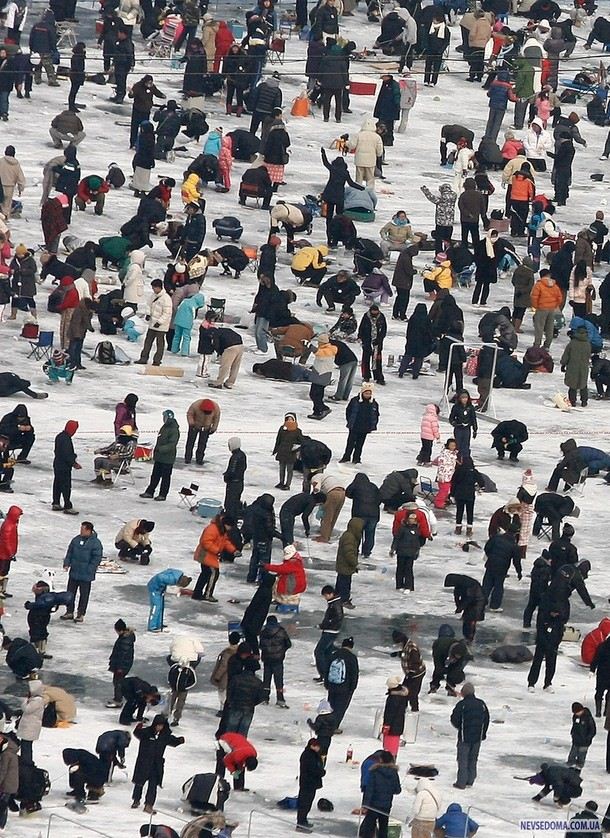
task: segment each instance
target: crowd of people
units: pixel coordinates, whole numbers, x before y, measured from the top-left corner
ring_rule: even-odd
[[[392,806],[405,789],[398,765],[405,739],[416,742],[419,714],[444,682],[448,705],[444,720],[458,738],[455,801],[444,801],[437,775],[447,769],[448,750],[434,741],[434,764],[411,765],[407,774],[417,779],[409,825],[412,838],[484,834],[489,817],[506,822],[506,812],[470,813],[468,797],[500,698],[469,664],[482,656],[478,624],[504,611],[506,579],[529,575],[529,589],[506,609],[512,629],[532,629],[532,647],[494,642],[492,662],[529,665],[523,689],[552,693],[560,645],[569,638],[572,593],[593,610],[596,562],[578,555],[585,479],[610,470],[610,456],[574,425],[547,480],[529,438],[527,393],[513,395],[514,412],[496,418],[495,389],[529,391],[560,365],[565,387],[547,406],[567,412],[589,407],[589,382],[601,403],[610,397],[610,363],[602,353],[610,332],[610,239],[603,208],[575,209],[570,190],[604,178],[583,159],[588,144],[599,147],[601,165],[610,155],[610,133],[602,148],[598,129],[610,124],[604,71],[582,71],[560,85],[582,47],[603,66],[610,22],[585,1],[565,10],[550,0],[435,4],[420,0],[384,10],[379,1],[321,0],[312,8],[298,0],[293,14],[262,0],[238,27],[194,0],[174,4],[105,0],[95,33],[81,24],[65,67],[64,35],[77,27],[75,3],[53,1],[33,23],[22,0],[11,0],[0,13],[7,33],[0,51],[0,119],[7,123],[0,167],[0,341],[7,347],[12,321],[17,321],[50,385],[71,384],[84,400],[91,392],[82,359],[87,334],[99,331],[91,378],[111,381],[113,365],[130,362],[122,346],[138,345],[137,365],[148,375],[189,372],[211,394],[179,409],[179,378],[162,411],[150,391],[127,394],[106,417],[106,443],[89,456],[74,418],[58,423],[50,406],[45,434],[54,434],[53,460],[41,458],[27,404],[14,404],[0,419],[0,492],[20,498],[5,510],[0,530],[0,602],[8,599],[11,564],[21,558],[19,533],[37,526],[29,497],[21,498],[29,465],[42,469],[51,512],[82,517],[77,533],[62,545],[65,586],[53,574],[35,581],[25,601],[27,637],[6,619],[1,644],[24,701],[0,701],[0,833],[13,813],[36,815],[51,784],[37,745],[43,727],[70,727],[77,716],[74,696],[60,683],[46,684],[44,664],[53,658],[53,614],[82,634],[112,627],[108,709],[119,714],[94,743],[85,725],[77,747],[63,748],[70,807],[80,814],[113,793],[112,776],[136,749],[131,808],[147,814],[140,836],[178,838],[153,807],[164,778],[165,751],[190,743],[190,725],[203,711],[187,703],[200,678],[219,701],[214,749],[199,751],[197,771],[182,787],[193,818],[179,838],[229,838],[236,828],[231,798],[266,758],[264,728],[255,709],[274,698],[277,711],[289,711],[291,659],[314,656],[316,688],[326,693],[310,718],[298,765],[298,793],[280,803],[296,812],[296,831],[311,833],[314,799],[335,783],[337,738],[354,723],[349,704],[363,688],[359,660],[368,655],[367,591],[356,575],[389,548],[393,591],[384,589],[394,629],[375,628],[375,642],[391,649],[375,732],[380,745],[362,761],[357,795],[360,838],[388,838]],[[245,378],[257,385],[256,406],[267,400],[268,378],[293,393],[307,381],[312,419],[344,437],[334,451],[301,429],[298,411],[264,407],[275,423],[268,452],[233,433],[227,440],[224,492],[187,556],[162,557],[155,544],[166,525],[155,514],[170,497],[176,462],[215,481],[209,449],[218,455],[224,411],[243,394]],[[578,798],[594,760],[587,753],[602,723],[608,732],[604,771],[610,774],[610,623],[604,619],[583,643],[582,660],[595,676],[594,709],[561,693],[573,725],[560,733],[566,746],[526,779],[562,808]],[[413,197],[399,183],[425,88],[459,87],[465,101],[487,105],[487,122],[476,148],[471,122],[447,123],[440,105],[423,117],[428,135],[439,136],[440,166],[448,172]],[[99,626],[87,616],[99,572],[119,572],[130,566],[150,603],[146,631],[172,640],[154,663],[157,685],[135,674],[143,659],[128,615]],[[384,434],[393,405],[381,395],[388,384],[393,397],[409,389],[408,421],[419,426],[421,445],[412,465],[372,479],[370,434]],[[40,182],[27,178],[30,150],[19,134],[24,99],[56,109],[57,93],[44,93],[42,73],[51,89],[70,81],[66,104],[44,129],[57,153],[44,164]],[[270,66],[275,55],[292,49],[286,26],[306,42],[293,67],[304,87],[291,106],[295,117],[320,109],[323,122],[348,126],[327,148],[288,120],[288,73]],[[220,616],[235,575],[252,588],[249,602],[211,666],[208,643],[182,628],[189,616]],[[113,84],[112,111],[120,116],[102,168],[89,172],[90,149],[100,152],[87,112],[89,84]],[[436,538],[454,552],[456,536],[463,552],[481,550],[484,569],[445,573],[443,586],[432,590],[422,562]],[[359,128],[352,124],[355,61],[366,61],[369,46],[386,57],[372,103]],[[238,244],[245,226],[231,213],[210,224],[221,243],[210,246],[208,214],[254,200],[266,231],[253,246]],[[403,618],[422,588],[447,610],[433,625],[429,644]],[[296,641],[292,620],[307,590],[315,590],[319,638]],[[108,532],[99,497],[119,481],[126,488],[124,521],[117,532]],[[24,375],[25,366],[0,373],[0,395],[46,398]],[[28,195],[39,185],[42,247],[22,220]],[[142,408],[162,414],[154,446],[143,449],[138,425]],[[508,478],[496,485],[479,461],[483,435]],[[595,838],[610,825],[590,799],[573,821],[587,821]],[[153,460],[148,486],[139,493],[125,481],[140,458]],[[438,399],[412,410],[421,378],[438,375]],[[242,304],[250,266],[258,283],[248,317],[231,316]],[[113,234],[100,237],[85,232],[89,214],[111,220]],[[320,183],[316,194],[292,198],[306,169]],[[178,93],[157,58],[185,66]],[[77,484],[78,511],[72,502],[74,472],[87,468],[95,475],[86,489]],[[476,511],[481,497],[498,491],[499,502],[487,521]],[[114,160],[121,142],[131,157],[131,179]],[[272,459],[278,483],[261,484],[259,469]],[[404,351],[397,364],[387,349],[404,330]],[[119,190],[132,190],[136,212],[116,212],[125,204]],[[318,569],[311,542],[335,562]],[[512,284],[512,306],[500,305],[503,284]],[[370,37],[358,48],[350,18]],[[167,596],[179,592],[180,627]],[[135,70],[147,51],[154,74]],[[233,164],[247,163],[237,186]],[[240,434],[253,424],[244,410]],[[584,116],[577,96],[590,95]],[[180,760],[169,755],[173,781]],[[390,514],[391,538],[380,524]],[[460,638],[448,615],[462,623]]]

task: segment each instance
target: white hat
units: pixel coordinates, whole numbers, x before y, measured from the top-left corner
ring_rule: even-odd
[[[293,544],[285,546],[284,551],[283,550],[284,559],[289,559],[296,555],[297,551],[294,545]]]
[[[186,265],[182,262],[178,262],[175,266],[175,272],[180,274],[186,272]]]
[[[391,676],[386,680],[386,685],[389,690],[395,689],[402,686],[403,680],[400,676]]]

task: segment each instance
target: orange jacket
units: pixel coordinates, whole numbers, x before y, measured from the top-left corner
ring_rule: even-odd
[[[561,290],[556,283],[550,286],[547,284],[546,279],[540,279],[535,283],[530,296],[532,306],[536,309],[543,310],[554,310],[560,307],[563,300],[563,295]]]
[[[520,201],[526,201],[531,202],[535,193],[534,185],[530,179],[519,173],[516,173],[512,180],[511,187],[511,200]]]
[[[225,533],[221,531],[219,524],[214,520],[203,530],[197,547],[194,554],[194,560],[208,567],[219,568],[219,554],[224,551],[233,553],[237,550],[234,545]]]

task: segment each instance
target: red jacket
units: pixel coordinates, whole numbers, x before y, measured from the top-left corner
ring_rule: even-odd
[[[59,283],[61,287],[70,286],[57,310],[62,311],[69,309],[75,309],[79,304],[80,300],[78,291],[74,286],[74,278],[66,276],[62,278]]]
[[[432,536],[427,518],[424,511],[420,509],[400,509],[395,513],[392,528],[392,535],[395,536],[402,522],[407,516],[409,513],[414,512],[416,515],[419,528],[419,532],[422,537],[430,540]]]
[[[215,54],[213,68],[213,73],[218,73],[222,59],[228,52],[235,40],[232,32],[225,21],[220,21],[218,31],[215,37]]]
[[[18,525],[19,519],[23,513],[21,508],[17,506],[11,506],[8,511],[7,515],[0,528],[0,561],[9,561],[15,558],[18,550]]]
[[[99,194],[107,193],[110,187],[107,181],[103,180],[99,188],[96,190],[94,195],[92,195],[89,185],[89,178],[92,176],[87,176],[79,182],[77,193],[77,197],[81,198],[85,202],[91,202]]]
[[[284,561],[280,565],[266,564],[263,565],[263,569],[267,571],[278,575],[277,589],[277,593],[281,595],[294,595],[302,593],[307,589],[306,573],[303,564],[302,558],[297,552],[292,558]]]
[[[582,643],[581,650],[581,658],[583,662],[588,665],[592,663],[597,649],[610,633],[610,618],[603,618],[597,627],[586,635]]]
[[[248,739],[243,734],[227,732],[218,737],[219,744],[224,749],[227,745],[232,750],[226,754],[223,760],[225,767],[231,774],[243,770],[246,760],[252,757],[257,758],[257,751]]]

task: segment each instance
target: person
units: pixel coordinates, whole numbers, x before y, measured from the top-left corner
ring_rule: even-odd
[[[18,742],[11,736],[0,734],[0,829],[5,829],[8,818],[9,804],[19,790],[19,778],[20,760],[17,752],[19,747]]]
[[[156,342],[156,349],[153,359],[153,366],[160,366],[163,358],[166,340],[166,334],[169,329],[172,315],[172,309],[171,296],[164,290],[162,280],[156,279],[151,282],[153,297],[149,307],[149,326],[146,333],[141,355],[134,363],[147,365],[153,342]]]
[[[291,485],[296,453],[303,439],[303,433],[298,426],[296,412],[287,412],[284,417],[284,422],[277,432],[274,448],[272,452],[279,464],[279,483],[274,487],[285,490],[289,490]]]
[[[481,584],[476,580],[469,576],[461,574],[448,574],[444,581],[444,587],[454,587],[454,598],[456,613],[461,613],[462,625],[462,633],[465,640],[472,642],[475,636],[477,623],[485,620],[485,611],[486,599]]]
[[[201,399],[192,403],[187,410],[187,417],[188,429],[184,460],[187,465],[191,463],[194,448],[196,444],[196,464],[202,466],[209,437],[215,433],[220,422],[221,410],[218,404],[210,399]]]
[[[502,603],[504,591],[504,584],[511,562],[516,571],[519,582],[522,577],[521,557],[516,540],[518,533],[517,525],[510,524],[507,531],[501,531],[491,536],[485,545],[484,552],[486,558],[485,565],[485,572],[482,585],[489,611],[502,612]]]
[[[182,571],[174,568],[168,568],[152,576],[147,583],[147,588],[150,606],[147,628],[149,632],[162,632],[164,627],[164,621],[165,594],[168,586],[176,586],[180,588],[187,588],[191,581],[191,577],[184,575]]]
[[[255,655],[259,655],[259,637],[269,611],[273,597],[273,590],[275,582],[275,576],[261,569],[260,581],[241,619],[241,629],[246,642]]]
[[[543,550],[541,556],[537,557],[533,564],[530,574],[530,587],[528,601],[523,616],[523,628],[530,628],[533,615],[536,609],[540,610],[547,590],[551,580],[551,561],[548,550]]]
[[[373,115],[383,126],[384,130],[382,139],[385,147],[391,147],[394,143],[394,123],[401,117],[401,92],[399,84],[390,73],[384,73],[381,77],[381,82],[374,108]]]
[[[396,291],[392,314],[392,319],[405,321],[414,277],[417,271],[413,264],[413,258],[419,253],[419,249],[417,245],[412,244],[401,250],[393,272],[392,285]]]
[[[25,601],[24,606],[28,613],[27,618],[30,644],[34,646],[37,652],[42,656],[43,660],[52,659],[52,655],[47,654],[48,627],[50,622],[52,612],[56,611],[59,607],[73,601],[73,595],[68,592],[51,592],[50,585],[42,580],[38,580],[32,587],[32,592],[35,596],[34,601]]]
[[[528,432],[525,424],[516,420],[505,420],[501,422],[490,432],[492,436],[492,446],[497,452],[497,456],[498,460],[503,460],[506,453],[509,453],[509,460],[513,462],[518,462],[518,456],[523,449],[522,443],[528,439]]]
[[[143,566],[149,564],[151,554],[153,549],[150,537],[150,533],[155,529],[155,522],[144,519],[134,519],[125,523],[115,537],[115,547],[119,552],[119,559],[127,559],[140,562]]]
[[[411,820],[409,824],[411,828],[411,838],[432,838],[435,827],[435,823],[441,811],[441,796],[432,780],[424,777],[419,779],[415,788],[415,797],[411,812]]]
[[[455,402],[450,412],[449,421],[454,429],[454,434],[460,456],[463,458],[470,455],[470,442],[471,438],[476,439],[478,428],[476,413],[475,409],[471,401],[470,394],[465,390],[461,390],[458,394]]]
[[[321,307],[323,299],[327,306],[327,312],[335,312],[335,304],[352,306],[356,298],[361,292],[361,290],[357,283],[351,278],[349,272],[345,270],[341,270],[337,274],[330,277],[318,287],[316,298],[316,304]]]
[[[588,750],[596,734],[597,730],[595,722],[590,710],[582,705],[580,702],[572,702],[572,708],[571,747],[567,759],[568,766],[581,770],[585,764]]]
[[[136,636],[134,630],[128,627],[123,619],[118,619],[114,625],[114,630],[117,636],[110,655],[108,668],[113,676],[113,698],[106,703],[107,707],[117,708],[122,706],[123,698],[122,686],[124,680],[128,675],[133,665]]]
[[[113,772],[115,767],[125,769],[125,755],[126,749],[131,745],[131,732],[122,730],[107,730],[98,737],[96,745],[96,752],[105,769],[105,782],[111,782]]]
[[[74,603],[68,607],[65,614],[60,619],[65,621],[69,620],[78,623],[83,623],[89,600],[92,582],[95,581],[96,571],[103,557],[103,547],[91,522],[85,521],[81,523],[79,535],[74,537],[69,544],[63,564],[63,569],[69,572],[67,589],[74,597]],[[75,617],[74,610],[77,592],[79,596]]]
[[[19,542],[18,528],[20,519],[23,514],[23,510],[18,506],[12,505],[8,510],[0,528],[0,600],[7,597],[12,597],[12,594],[7,594],[8,576],[12,562],[16,560]]]
[[[329,173],[328,180],[321,194],[321,199],[326,205],[326,223],[327,243],[330,248],[332,244],[330,229],[331,221],[335,215],[343,215],[344,208],[345,188],[346,184],[358,190],[364,190],[364,187],[352,179],[345,160],[343,156],[336,157],[329,163],[325,148],[321,146],[321,155],[323,164]]]
[[[584,833],[587,838],[602,838],[603,834],[602,825],[597,815],[598,805],[596,801],[590,800],[585,803],[582,811],[576,813],[570,820],[569,825],[569,829],[566,833],[566,838],[576,838],[583,835],[583,826],[586,822],[586,827],[588,831]],[[605,829],[608,825],[604,823],[603,825]]]
[[[561,443],[559,447],[563,457],[555,467],[546,488],[546,492],[556,492],[560,481],[563,480],[566,487],[574,485],[578,483],[581,474],[585,467],[585,463],[578,451],[578,447],[574,438],[570,438]],[[558,535],[553,534],[553,539],[560,537]]]
[[[303,831],[310,832],[313,828],[313,824],[307,819],[317,792],[323,785],[323,778],[326,774],[320,751],[320,742],[315,738],[311,738],[301,754],[299,762],[299,786],[297,812],[297,831]]]
[[[105,204],[105,197],[111,187],[108,181],[96,175],[90,175],[81,179],[75,199],[75,204],[78,210],[84,212],[88,204],[94,204],[94,215],[102,215]]]
[[[556,138],[555,152],[548,151],[548,155],[554,158],[554,163],[552,173],[552,179],[555,189],[554,200],[557,206],[565,206],[569,195],[569,188],[572,182],[572,166],[575,154],[575,149],[573,138],[568,130],[563,130]]]
[[[321,596],[326,601],[327,607],[324,617],[319,626],[322,632],[314,651],[318,677],[313,680],[319,683],[323,683],[328,671],[335,641],[343,623],[344,613],[341,598],[330,585],[325,585],[321,590]]]
[[[451,494],[456,504],[456,518],[455,535],[461,535],[463,515],[465,510],[467,519],[466,534],[467,538],[472,537],[476,486],[483,487],[484,483],[482,475],[475,469],[473,461],[470,456],[461,455],[461,459],[458,463],[454,472],[451,483]]]
[[[241,639],[240,633],[236,631],[231,631],[228,636],[228,646],[221,651],[217,658],[209,680],[217,688],[220,707],[216,717],[222,716],[222,712],[226,699],[226,692],[228,681],[228,666],[231,659],[236,653]]]
[[[334,360],[339,351],[330,341],[326,333],[317,335],[317,345],[315,349],[314,360],[311,372],[309,396],[312,402],[313,412],[307,416],[311,419],[322,420],[332,411],[324,402],[324,394],[326,386],[330,384],[334,365]]]
[[[53,470],[54,474],[52,507],[53,511],[64,511],[65,514],[76,515],[79,511],[74,509],[71,500],[72,476],[72,469],[81,469],[81,465],[78,463],[72,440],[79,426],[77,421],[69,420],[62,431],[55,437],[54,450]],[[61,504],[62,497],[64,504],[62,508]]]
[[[144,811],[150,814],[154,813],[154,803],[156,799],[157,788],[162,785],[164,772],[164,754],[167,747],[177,747],[185,743],[185,737],[177,737],[172,734],[166,717],[162,715],[157,715],[150,726],[144,727],[143,723],[139,723],[134,730],[133,735],[140,742],[136,763],[134,768],[133,781],[132,809],[139,808],[144,785],[147,784]]]
[[[263,666],[263,685],[267,693],[267,704],[269,700],[271,681],[273,679],[276,691],[276,706],[282,709],[288,709],[284,694],[284,663],[286,652],[291,648],[292,644],[286,630],[278,621],[276,615],[269,615],[260,633],[260,647]]]
[[[413,381],[418,378],[425,358],[431,354],[434,348],[434,340],[431,323],[425,303],[418,303],[412,313],[407,325],[405,348],[398,372],[399,378],[403,378],[406,371],[411,370]]]
[[[238,376],[244,351],[243,341],[240,335],[234,330],[225,327],[213,330],[212,341],[213,347],[219,358],[218,378],[214,381],[209,381],[208,386],[218,389],[232,389]]]
[[[335,103],[334,116],[337,123],[342,122],[343,104],[343,92],[349,85],[348,63],[345,59],[345,54],[342,47],[336,41],[336,35],[327,38],[327,44],[319,59],[319,64],[316,75],[318,80],[316,86],[320,91],[324,122],[329,122],[331,102],[334,98]],[[330,9],[332,5],[335,12],[333,4],[326,3],[320,9]]]
[[[35,319],[37,314],[35,297],[37,292],[37,266],[31,251],[24,244],[18,244],[15,250],[15,255],[10,264],[12,297],[11,302],[11,313],[8,319],[16,320],[18,310],[27,310]]]
[[[459,197],[458,202],[458,208],[460,212],[461,234],[461,243],[467,247],[469,236],[474,248],[480,240],[479,227],[481,217],[485,212],[485,196],[477,188],[475,179],[470,177],[465,179],[464,184],[464,190]]]
[[[33,742],[40,738],[44,708],[44,700],[43,696],[44,684],[39,680],[29,680],[28,685],[28,695],[21,703],[21,716],[15,731],[21,742],[20,749],[20,762],[26,765],[33,765]]]
[[[382,741],[384,750],[390,752],[395,760],[398,753],[401,737],[404,731],[405,715],[408,703],[408,691],[399,676],[392,676],[386,680],[387,691],[382,724]]]
[[[463,838],[463,836],[470,838],[475,835],[478,830],[479,825],[463,811],[459,803],[451,803],[444,814],[437,818],[435,824],[436,829],[443,830],[442,834],[447,838]]]
[[[150,115],[153,105],[153,98],[158,98],[165,99],[166,97],[155,85],[152,75],[146,74],[137,82],[132,87],[128,94],[129,98],[133,99],[129,144],[131,149],[136,148],[136,141],[138,137],[138,131],[142,123],[149,122]],[[154,140],[154,128],[153,130],[153,142]]]
[[[219,575],[219,566],[220,558],[224,555],[232,556],[238,551],[230,536],[230,531],[237,521],[224,512],[214,518],[207,527],[203,529],[200,539],[194,554],[194,561],[201,563],[201,570],[193,591],[191,599],[215,603],[217,602],[213,595]]]
[[[230,517],[236,519],[241,511],[241,497],[244,487],[244,478],[247,467],[247,459],[246,455],[241,448],[241,441],[239,437],[230,437],[227,443],[231,455],[225,471],[223,477],[225,484],[225,490],[224,509]]]
[[[459,454],[455,438],[448,438],[443,448],[435,461],[437,468],[436,481],[438,486],[438,490],[434,499],[434,506],[438,509],[445,509],[451,490],[451,483],[458,461]]]
[[[327,675],[324,682],[326,688],[328,692],[328,701],[332,708],[335,718],[338,733],[342,721],[348,709],[359,681],[359,666],[357,656],[353,653],[354,641],[351,636],[343,640],[340,648],[335,650],[331,657]]]
[[[136,715],[135,720],[139,722],[143,720],[145,711],[147,707],[156,707],[161,701],[161,697],[157,687],[136,676],[131,676],[123,679],[121,686],[121,692],[122,696],[125,701],[119,717],[119,723],[123,725],[131,725],[134,720],[134,712]]]
[[[352,398],[348,404],[346,411],[347,426],[349,430],[345,451],[339,462],[349,462],[351,457],[354,463],[361,463],[362,450],[368,434],[376,430],[379,419],[379,407],[373,395],[373,384],[364,382],[361,388],[360,395]]]
[[[398,82],[400,90],[400,122],[396,132],[401,133],[405,133],[407,129],[410,111],[414,106],[416,102],[418,90],[416,80],[412,78],[409,70],[403,70],[402,75]]]
[[[530,783],[543,786],[542,790],[532,798],[535,802],[539,802],[553,790],[554,802],[560,806],[570,805],[572,798],[579,797],[582,793],[580,771],[565,765],[542,763],[540,772],[529,779]]]
[[[608,690],[610,690],[610,642],[605,642],[609,639],[607,638],[598,645],[590,665],[590,671],[596,674],[595,705],[596,717],[600,718],[602,715],[602,706],[605,702],[606,709],[610,704],[608,697]]]
[[[25,177],[20,164],[16,157],[15,147],[12,145],[7,145],[4,151],[4,155],[0,160],[0,184],[2,188],[3,197],[0,200],[0,210],[6,219],[10,218],[12,211],[13,196],[16,188],[20,197],[26,185]]]
[[[244,734],[231,732],[227,732],[215,735],[218,742],[216,772],[217,776],[224,778],[225,770],[228,770],[233,777],[233,786],[235,791],[245,791],[245,780],[247,771],[253,772],[258,766],[257,751]]]
[[[494,230],[488,230],[484,238],[479,241],[474,248],[474,261],[476,266],[475,277],[475,285],[472,298],[472,305],[486,306],[491,284],[497,283],[498,265],[499,258],[497,253],[498,233]]]
[[[139,496],[146,499],[154,499],[158,501],[165,501],[170,488],[172,473],[177,454],[177,447],[180,436],[180,430],[173,411],[168,409],[163,412],[163,423],[158,433],[153,453],[153,459],[154,463],[149,484],[145,491]],[[155,499],[154,493],[160,482],[159,493]]]
[[[394,762],[396,755],[384,749],[381,754],[379,762],[371,767],[369,777],[363,797],[363,807],[366,811],[360,827],[360,838],[374,838],[375,834],[381,838],[387,838],[389,817],[393,802],[393,797],[401,793],[402,789],[398,775],[398,769]]]
[[[416,643],[402,632],[397,630],[392,630],[392,643],[401,646],[399,650],[391,653],[391,657],[399,657],[404,676],[403,685],[408,689],[408,703],[412,712],[419,712],[419,695],[426,669],[420,650]]]
[[[563,637],[564,625],[561,615],[557,610],[545,610],[539,611],[536,629],[536,640],[534,656],[528,675],[528,690],[533,693],[540,674],[542,662],[545,661],[544,691],[553,692],[552,681],[555,673],[558,650]],[[549,602],[547,598],[545,605]]]
[[[359,324],[358,337],[362,344],[362,355],[361,364],[363,380],[367,383],[371,381],[371,375],[379,385],[385,385],[382,364],[383,343],[387,333],[387,322],[385,316],[381,313],[378,304],[373,304],[363,316]]]
[[[340,598],[343,607],[351,609],[355,607],[351,601],[351,584],[353,574],[358,572],[358,552],[363,530],[363,521],[358,518],[351,518],[347,525],[346,531],[340,537],[337,549],[336,564],[337,575],[335,586],[335,591]]]
[[[461,691],[462,698],[456,705],[451,714],[451,724],[458,730],[457,751],[458,773],[454,787],[460,789],[470,787],[474,784],[477,774],[477,764],[481,742],[485,741],[490,721],[489,712],[485,703],[475,696],[474,686],[466,681],[462,686]]]
[[[62,752],[63,763],[68,767],[68,774],[70,789],[65,795],[83,804],[86,800],[93,803],[98,802],[104,793],[104,784],[108,778],[106,767],[100,758],[83,749],[66,748]]]
[[[563,306],[563,293],[548,269],[540,270],[539,278],[534,285],[530,297],[531,306],[534,310],[533,320],[534,324],[534,347],[540,347],[544,335],[544,349],[550,349],[554,335],[555,312]]]
[[[199,640],[185,636],[177,636],[172,641],[169,654],[166,660],[170,668],[168,672],[167,679],[171,691],[168,714],[172,716],[171,727],[179,726],[181,720],[189,690],[195,686],[197,679],[195,671],[203,655],[203,646]]]
[[[375,170],[377,163],[383,156],[383,143],[381,137],[377,132],[374,120],[369,117],[365,119],[360,130],[354,140],[349,140],[349,150],[355,154],[354,161],[356,167],[355,180],[359,183],[365,182],[367,187],[375,188]]]
[[[579,394],[582,408],[588,405],[588,389],[589,363],[592,352],[591,345],[587,331],[584,327],[579,326],[574,332],[570,332],[570,341],[565,348],[560,360],[561,368],[565,373],[564,381],[568,389],[568,400],[573,407],[577,404],[577,396]]]
[[[427,404],[421,421],[420,430],[421,447],[416,459],[417,465],[429,465],[432,458],[432,446],[435,441],[440,441],[440,434],[438,418],[440,410],[437,404]]]
[[[444,11],[434,11],[429,31],[427,37],[425,53],[426,57],[424,77],[424,86],[435,87],[438,82],[439,72],[440,72],[444,55],[449,46],[450,40],[450,31],[447,25]]]
[[[362,554],[364,558],[369,558],[375,546],[375,533],[379,521],[381,500],[381,494],[378,486],[371,481],[365,473],[359,471],[350,485],[346,487],[345,496],[352,500],[352,518],[360,518],[363,522],[362,547]]]
[[[584,318],[587,312],[589,297],[594,290],[592,282],[592,271],[587,265],[585,260],[579,260],[574,266],[570,274],[568,292],[568,299],[575,315]]]
[[[265,701],[268,694],[263,685],[261,679],[254,673],[261,667],[256,658],[252,657],[243,661],[243,667],[241,671],[229,677],[226,702],[219,728],[224,732],[238,733],[247,737],[252,722],[256,706]]]

